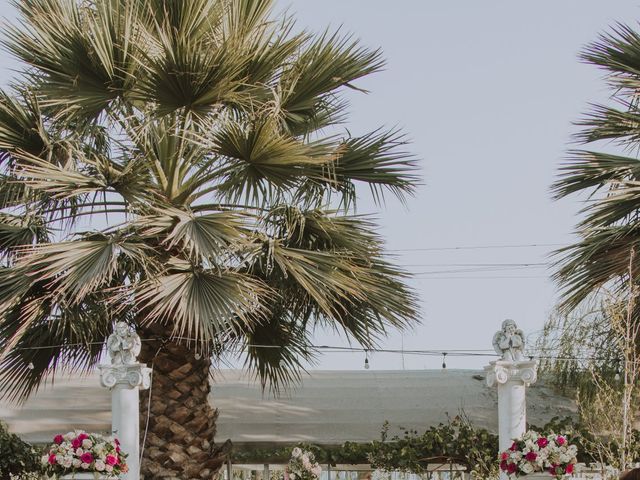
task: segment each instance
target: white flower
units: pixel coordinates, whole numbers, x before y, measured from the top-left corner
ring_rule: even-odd
[[[70,468],[72,466],[73,460],[71,457],[67,456],[63,458],[62,466],[66,468]]]
[[[81,460],[76,458],[77,459],[73,459],[72,464],[74,468],[79,468],[81,465]]]
[[[47,464],[48,462],[48,460],[49,456],[47,455],[43,455],[41,458],[41,463],[43,464]]]
[[[80,447],[75,450],[75,455],[79,457],[84,453],[84,450]]]
[[[95,463],[95,469],[98,471],[102,471],[104,470],[106,466],[104,462],[101,460],[96,460]]]
[[[526,463],[520,467],[523,472],[527,474],[533,473],[534,469],[533,467],[530,463]]]
[[[296,447],[292,450],[292,457],[296,458],[301,456],[302,455],[302,451],[300,448]]]
[[[82,448],[86,449],[90,449],[93,445],[93,442],[89,439],[84,439],[82,442]]]
[[[109,465],[105,465],[105,471],[110,472],[114,471],[113,470],[113,466]]]
[[[81,463],[80,467],[83,469],[88,469],[90,466],[90,464],[88,463]]]

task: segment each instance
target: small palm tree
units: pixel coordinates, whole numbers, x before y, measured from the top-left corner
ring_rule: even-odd
[[[617,25],[613,30],[585,49],[582,59],[603,69],[612,88],[615,106],[595,105],[591,113],[579,123],[584,127],[577,140],[585,144],[597,144],[606,141],[618,148],[617,153],[605,152],[595,146],[591,149],[574,150],[565,164],[561,166],[561,176],[553,187],[558,199],[577,193],[587,196],[586,205],[582,212],[583,218],[577,228],[578,242],[557,252],[560,256],[556,277],[564,288],[564,308],[571,310],[604,287],[618,297],[628,290],[629,273],[636,282],[640,258],[640,162],[636,154],[640,145],[640,106],[638,102],[640,87],[640,34],[627,26]]]
[[[396,132],[381,130],[355,137],[342,127],[347,105],[340,91],[384,66],[379,54],[338,33],[295,33],[292,20],[272,17],[272,0],[23,0],[17,4],[23,20],[9,31],[5,46],[26,65],[12,91],[0,95],[0,252],[0,386],[5,398],[23,400],[58,370],[90,371],[100,360],[104,343],[116,320],[135,326],[144,341],[140,360],[153,366],[153,396],[140,402],[151,410],[142,471],[152,478],[210,478],[224,461],[227,446],[214,447],[216,413],[208,401],[212,358],[237,357],[274,393],[299,379],[304,365],[316,356],[310,338],[315,328],[334,328],[369,349],[391,328],[405,328],[416,320],[416,299],[404,282],[407,274],[387,261],[373,219],[353,214],[357,184],[367,184],[379,202],[388,190],[403,200],[415,188],[414,159],[403,150],[404,138]]]

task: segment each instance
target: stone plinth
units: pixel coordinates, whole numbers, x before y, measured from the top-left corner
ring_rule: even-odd
[[[492,387],[497,386],[498,390],[499,447],[501,451],[510,447],[513,439],[522,436],[526,430],[526,387],[536,382],[537,376],[538,361],[534,360],[524,361],[498,360],[485,367],[487,386]]]
[[[152,370],[143,364],[138,363],[99,365],[101,386],[111,390],[112,396],[112,432],[120,441],[122,450],[128,454],[127,461],[129,472],[120,476],[125,480],[138,480],[140,467],[139,426],[139,389],[149,389]]]

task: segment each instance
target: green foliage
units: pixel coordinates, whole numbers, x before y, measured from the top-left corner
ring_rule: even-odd
[[[439,463],[457,463],[465,466],[468,471],[473,471],[478,478],[487,478],[497,475],[498,437],[486,430],[474,427],[469,421],[460,416],[447,423],[432,427],[420,435],[416,430],[406,429],[403,434],[388,438],[389,423],[385,421],[381,434],[381,439],[367,443],[347,442],[340,446],[299,445],[304,449],[311,450],[320,463],[339,464],[370,464],[372,468],[390,471],[395,470],[419,473],[424,471],[428,464]],[[268,461],[274,463],[287,463],[291,450],[291,446],[277,449],[258,449],[236,452],[233,456],[234,463],[257,461]]]
[[[20,439],[17,435],[10,433],[4,423],[0,422],[0,453],[0,478],[4,479],[8,479],[10,475],[16,475],[32,473],[41,473],[40,456],[38,452],[34,447]]]
[[[379,49],[369,49],[341,31],[313,34],[274,14],[274,0],[24,0],[16,2],[20,19],[6,30],[4,45],[22,64],[20,80],[0,96],[0,289],[0,396],[22,401],[55,372],[66,369],[82,372],[93,370],[114,322],[124,321],[138,328],[162,324],[166,342],[187,341],[199,351],[243,361],[248,370],[276,393],[296,381],[315,355],[309,338],[318,327],[340,332],[369,349],[391,329],[408,327],[418,321],[417,297],[406,281],[408,273],[390,262],[373,219],[354,215],[359,186],[369,189],[380,204],[389,193],[403,202],[415,191],[417,164],[401,131],[378,129],[351,135],[345,91],[355,91],[360,78],[381,70],[384,64]],[[100,231],[84,232],[88,224]]]
[[[367,443],[347,442],[338,446],[301,444],[293,445],[277,448],[251,448],[234,452],[232,457],[233,463],[261,463],[286,464],[289,460],[292,448],[296,446],[312,452],[320,464],[342,465],[357,464],[370,464],[372,469],[418,473],[424,472],[429,464],[447,464],[452,463],[463,465],[467,471],[473,472],[476,478],[486,479],[498,477],[498,436],[485,429],[475,427],[463,416],[459,416],[445,424],[431,427],[421,434],[414,429],[404,429],[403,435],[388,436],[390,425],[386,420],[381,431],[381,439]],[[555,417],[543,426],[528,425],[530,429],[546,434],[551,432],[566,434],[571,443],[578,447],[578,461],[587,464],[601,462],[600,451],[603,443],[615,453],[620,447],[616,439],[612,437],[603,438],[593,433],[583,424],[569,417],[565,418]],[[634,430],[632,436],[634,462],[640,461],[640,431]]]

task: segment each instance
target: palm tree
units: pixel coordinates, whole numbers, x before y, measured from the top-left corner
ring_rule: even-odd
[[[26,65],[10,91],[0,94],[0,252],[0,383],[2,396],[19,402],[59,371],[89,372],[100,361],[104,343],[116,320],[135,326],[144,341],[140,360],[153,366],[153,396],[141,400],[143,415],[150,404],[150,420],[142,471],[153,478],[210,478],[223,463],[228,445],[214,446],[216,412],[207,400],[213,359],[238,358],[268,388],[275,393],[300,379],[305,364],[316,357],[310,338],[317,327],[336,330],[369,349],[392,328],[406,328],[416,320],[416,298],[405,282],[407,274],[387,260],[372,218],[354,214],[357,184],[367,184],[379,203],[388,191],[403,200],[416,188],[415,163],[400,132],[379,130],[354,137],[342,126],[348,110],[341,92],[360,78],[383,68],[382,56],[341,33],[296,33],[292,19],[274,17],[272,0],[20,0],[21,23],[9,29],[4,46]]]
[[[583,60],[604,70],[612,90],[612,105],[593,105],[592,110],[579,124],[584,128],[577,137],[578,141],[591,147],[574,150],[561,168],[561,175],[553,187],[557,199],[574,194],[582,194],[586,204],[581,213],[583,217],[577,228],[578,242],[557,252],[560,256],[557,266],[556,278],[564,288],[563,308],[569,312],[588,299],[597,299],[597,294],[604,289],[615,296],[623,297],[628,290],[629,275],[637,283],[640,263],[640,161],[636,155],[640,146],[640,107],[638,103],[640,87],[640,34],[629,27],[619,24],[587,47],[581,56]],[[602,147],[605,142],[616,148],[604,151]]]

